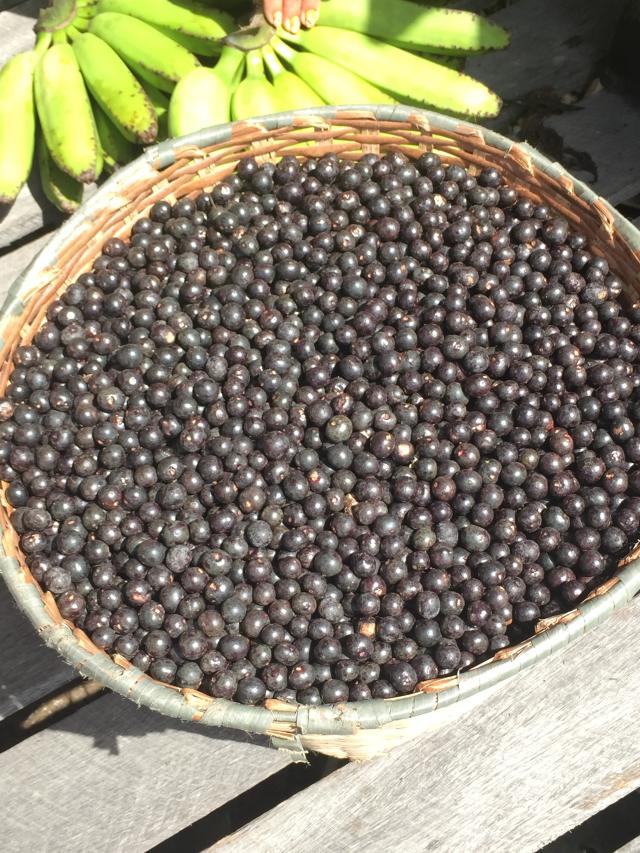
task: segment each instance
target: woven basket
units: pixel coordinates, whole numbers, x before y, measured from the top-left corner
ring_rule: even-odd
[[[159,200],[192,196],[230,175],[241,159],[275,160],[287,154],[318,156],[331,152],[354,161],[369,152],[401,151],[411,157],[435,149],[445,161],[459,163],[473,171],[495,165],[507,181],[536,202],[547,202],[590,239],[591,246],[604,255],[625,283],[627,298],[635,298],[640,264],[640,233],[589,188],[526,145],[515,144],[500,135],[459,120],[409,108],[384,106],[307,110],[218,127],[155,147],[118,173],[64,225],[10,291],[0,319],[0,394],[5,391],[15,347],[29,342],[42,321],[49,303],[76,277],[90,268],[104,241],[115,236],[126,238],[134,221]],[[534,638],[497,654],[492,660],[456,676],[426,682],[411,696],[311,708],[271,700],[263,707],[250,707],[157,682],[117,655],[113,658],[93,645],[85,634],[61,618],[52,594],[43,592],[24,565],[3,490],[0,490],[0,522],[3,529],[0,566],[8,587],[45,642],[81,672],[133,700],[172,717],[213,726],[223,726],[269,735],[274,745],[291,751],[294,758],[304,759],[306,749],[354,759],[369,758],[433,726],[446,722],[471,703],[483,701],[497,684],[549,656],[606,619],[640,589],[639,548],[622,563],[616,577],[603,584],[577,610],[541,623]]]

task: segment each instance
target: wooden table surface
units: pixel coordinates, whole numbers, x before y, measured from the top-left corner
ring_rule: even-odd
[[[41,642],[2,586],[0,596],[0,812],[3,819],[1,849],[5,853],[58,853],[217,850],[236,853],[288,853],[402,850],[406,853],[489,853],[537,851],[640,786],[640,740],[635,733],[640,712],[640,668],[637,663],[640,599],[558,656],[521,675],[455,722],[360,766],[312,756],[309,767],[295,765],[260,738],[179,723],[101,690],[75,705],[68,689],[78,681],[76,673]],[[506,96],[503,123],[517,120],[531,94],[555,89],[567,106],[543,124],[562,151],[588,153],[575,163],[595,173],[594,188],[631,215],[638,215],[640,110],[634,99],[590,84],[599,61],[609,48],[623,0],[469,0],[455,4],[465,8],[487,8],[514,33],[507,52],[473,59],[467,68]],[[42,198],[34,178],[10,210],[0,210],[0,297],[43,245],[61,218]],[[0,0],[0,61],[31,44],[36,0]],[[628,833],[607,850],[640,851],[640,839]],[[591,92],[576,100],[573,93]]]

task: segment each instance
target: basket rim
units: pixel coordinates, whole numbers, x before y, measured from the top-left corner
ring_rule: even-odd
[[[83,632],[53,618],[51,604],[19,561],[7,554],[0,540],[0,571],[18,605],[27,615],[47,645],[54,648],[84,675],[143,705],[176,718],[270,735],[276,746],[299,750],[303,735],[349,735],[435,710],[500,683],[564,646],[605,620],[612,612],[628,602],[640,589],[640,557],[631,560],[596,594],[584,601],[577,609],[559,617],[528,641],[506,649],[489,661],[457,675],[436,680],[426,691],[399,697],[310,707],[269,700],[262,706],[246,706],[231,700],[214,699],[196,691],[160,683],[123,660],[122,665],[105,652],[95,649]],[[419,128],[440,129],[476,136],[506,154],[518,151],[537,169],[562,182],[569,192],[597,207],[629,246],[640,258],[640,231],[592,189],[526,143],[516,143],[501,134],[468,121],[402,105],[359,105],[305,109],[221,125],[160,143],[146,150],[139,158],[119,170],[61,226],[9,289],[0,315],[2,323],[14,312],[24,294],[45,270],[55,267],[58,255],[83,222],[98,212],[105,198],[117,194],[144,171],[160,173],[175,162],[178,152],[230,141],[239,127],[255,126],[268,131],[295,125],[299,128],[357,116],[374,120],[410,122]]]

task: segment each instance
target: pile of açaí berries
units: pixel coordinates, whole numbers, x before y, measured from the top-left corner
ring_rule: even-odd
[[[532,634],[537,621],[573,607],[606,578],[635,543],[640,519],[640,450],[638,382],[640,311],[620,307],[621,281],[564,219],[520,196],[492,168],[474,176],[427,153],[414,162],[392,153],[347,163],[330,156],[300,164],[291,158],[263,166],[247,158],[232,177],[193,200],[158,203],[134,225],[130,243],[111,238],[93,267],[53,302],[31,345],[18,349],[0,423],[0,470],[26,562],[35,578],[55,596],[61,615],[85,631],[96,646],[125,658],[158,680],[254,705],[270,697],[313,704],[410,694],[420,681],[457,672]]]

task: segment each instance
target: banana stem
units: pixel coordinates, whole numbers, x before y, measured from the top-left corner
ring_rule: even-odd
[[[222,51],[219,60],[214,68],[216,75],[222,80],[230,85],[234,82],[240,73],[244,62],[244,53],[230,46],[225,46]]]
[[[72,42],[76,40],[81,34],[76,25],[72,24],[65,28],[65,31]]]
[[[66,34],[64,30],[58,30],[52,34],[52,44],[66,44],[68,40]]]
[[[285,71],[283,66],[270,45],[267,45],[262,48],[262,55],[269,71],[274,78]]]
[[[296,51],[283,41],[277,36],[273,36],[271,42],[271,46],[281,58],[290,63],[295,58]]]
[[[52,39],[51,33],[47,32],[40,32],[37,36],[35,47],[34,50],[39,60],[49,47],[51,43]]]
[[[254,79],[262,79],[264,76],[264,65],[262,56],[260,50],[252,50],[246,54],[247,77]]]

